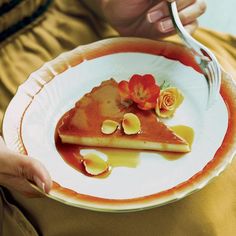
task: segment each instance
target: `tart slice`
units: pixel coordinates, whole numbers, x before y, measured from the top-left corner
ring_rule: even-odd
[[[58,133],[63,143],[78,144],[84,146],[107,147],[131,149],[156,150],[160,151],[181,152],[190,152],[190,145],[182,138],[176,134],[162,122],[158,120],[156,114],[151,110],[145,110],[139,109],[135,103],[132,104],[123,102],[118,89],[118,84],[115,80],[111,79],[103,82],[100,86],[96,87],[90,92],[86,94],[76,103],[75,107],[66,113],[59,122],[58,127]],[[134,116],[137,127],[137,118],[140,124],[140,131],[127,133],[122,125],[124,122],[124,117],[130,117],[131,122]],[[109,126],[103,127],[104,124]],[[132,128],[132,121],[131,123],[131,130]]]

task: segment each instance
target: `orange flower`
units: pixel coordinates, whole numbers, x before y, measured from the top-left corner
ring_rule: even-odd
[[[154,78],[151,74],[142,75],[134,74],[129,81],[129,82],[125,81],[121,81],[118,86],[121,97],[125,99],[130,99],[137,104],[139,108],[143,110],[147,110],[155,108],[157,99],[160,93],[160,88],[156,83],[155,79]]]

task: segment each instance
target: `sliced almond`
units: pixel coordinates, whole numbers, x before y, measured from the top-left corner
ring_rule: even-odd
[[[83,164],[87,173],[91,175],[96,176],[101,174],[107,171],[109,167],[108,163],[96,154],[94,153],[90,153],[84,156],[83,157]]]
[[[123,118],[122,124],[123,130],[124,128],[124,133],[129,135],[134,134],[136,134],[140,132],[141,130],[141,124],[139,118],[135,114],[131,113],[126,113]]]
[[[105,134],[111,134],[115,132],[119,126],[119,123],[115,121],[111,120],[105,120],[105,122],[104,120],[101,128],[101,132]]]

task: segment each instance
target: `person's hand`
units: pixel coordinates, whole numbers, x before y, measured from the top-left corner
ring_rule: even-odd
[[[43,191],[47,193],[49,192],[52,184],[52,182],[48,172],[47,171],[40,162],[34,159],[27,156],[21,155],[9,150],[6,146],[1,136],[0,138],[0,185],[8,188],[13,189],[27,196],[31,197],[41,195],[30,185],[29,181],[33,183]]]
[[[175,32],[173,26],[172,22],[170,18],[167,3],[167,1],[171,2],[174,0],[124,0],[120,1],[114,0],[101,0],[103,13],[106,18],[117,31],[123,36],[133,36],[150,38],[155,39],[171,35]],[[205,12],[206,8],[206,4],[204,0],[176,0],[177,5],[181,21],[188,31],[191,33],[198,27],[197,18]]]

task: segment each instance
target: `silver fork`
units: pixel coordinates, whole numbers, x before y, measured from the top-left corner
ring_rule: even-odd
[[[214,54],[205,46],[200,43],[196,40],[186,31],[181,22],[179,16],[175,0],[174,2],[168,2],[169,11],[171,16],[174,27],[176,29],[177,33],[179,36],[190,50],[194,56],[195,60],[200,67],[208,83],[208,107],[209,107],[214,104],[215,101],[219,95],[220,88],[221,82],[221,68]]]

